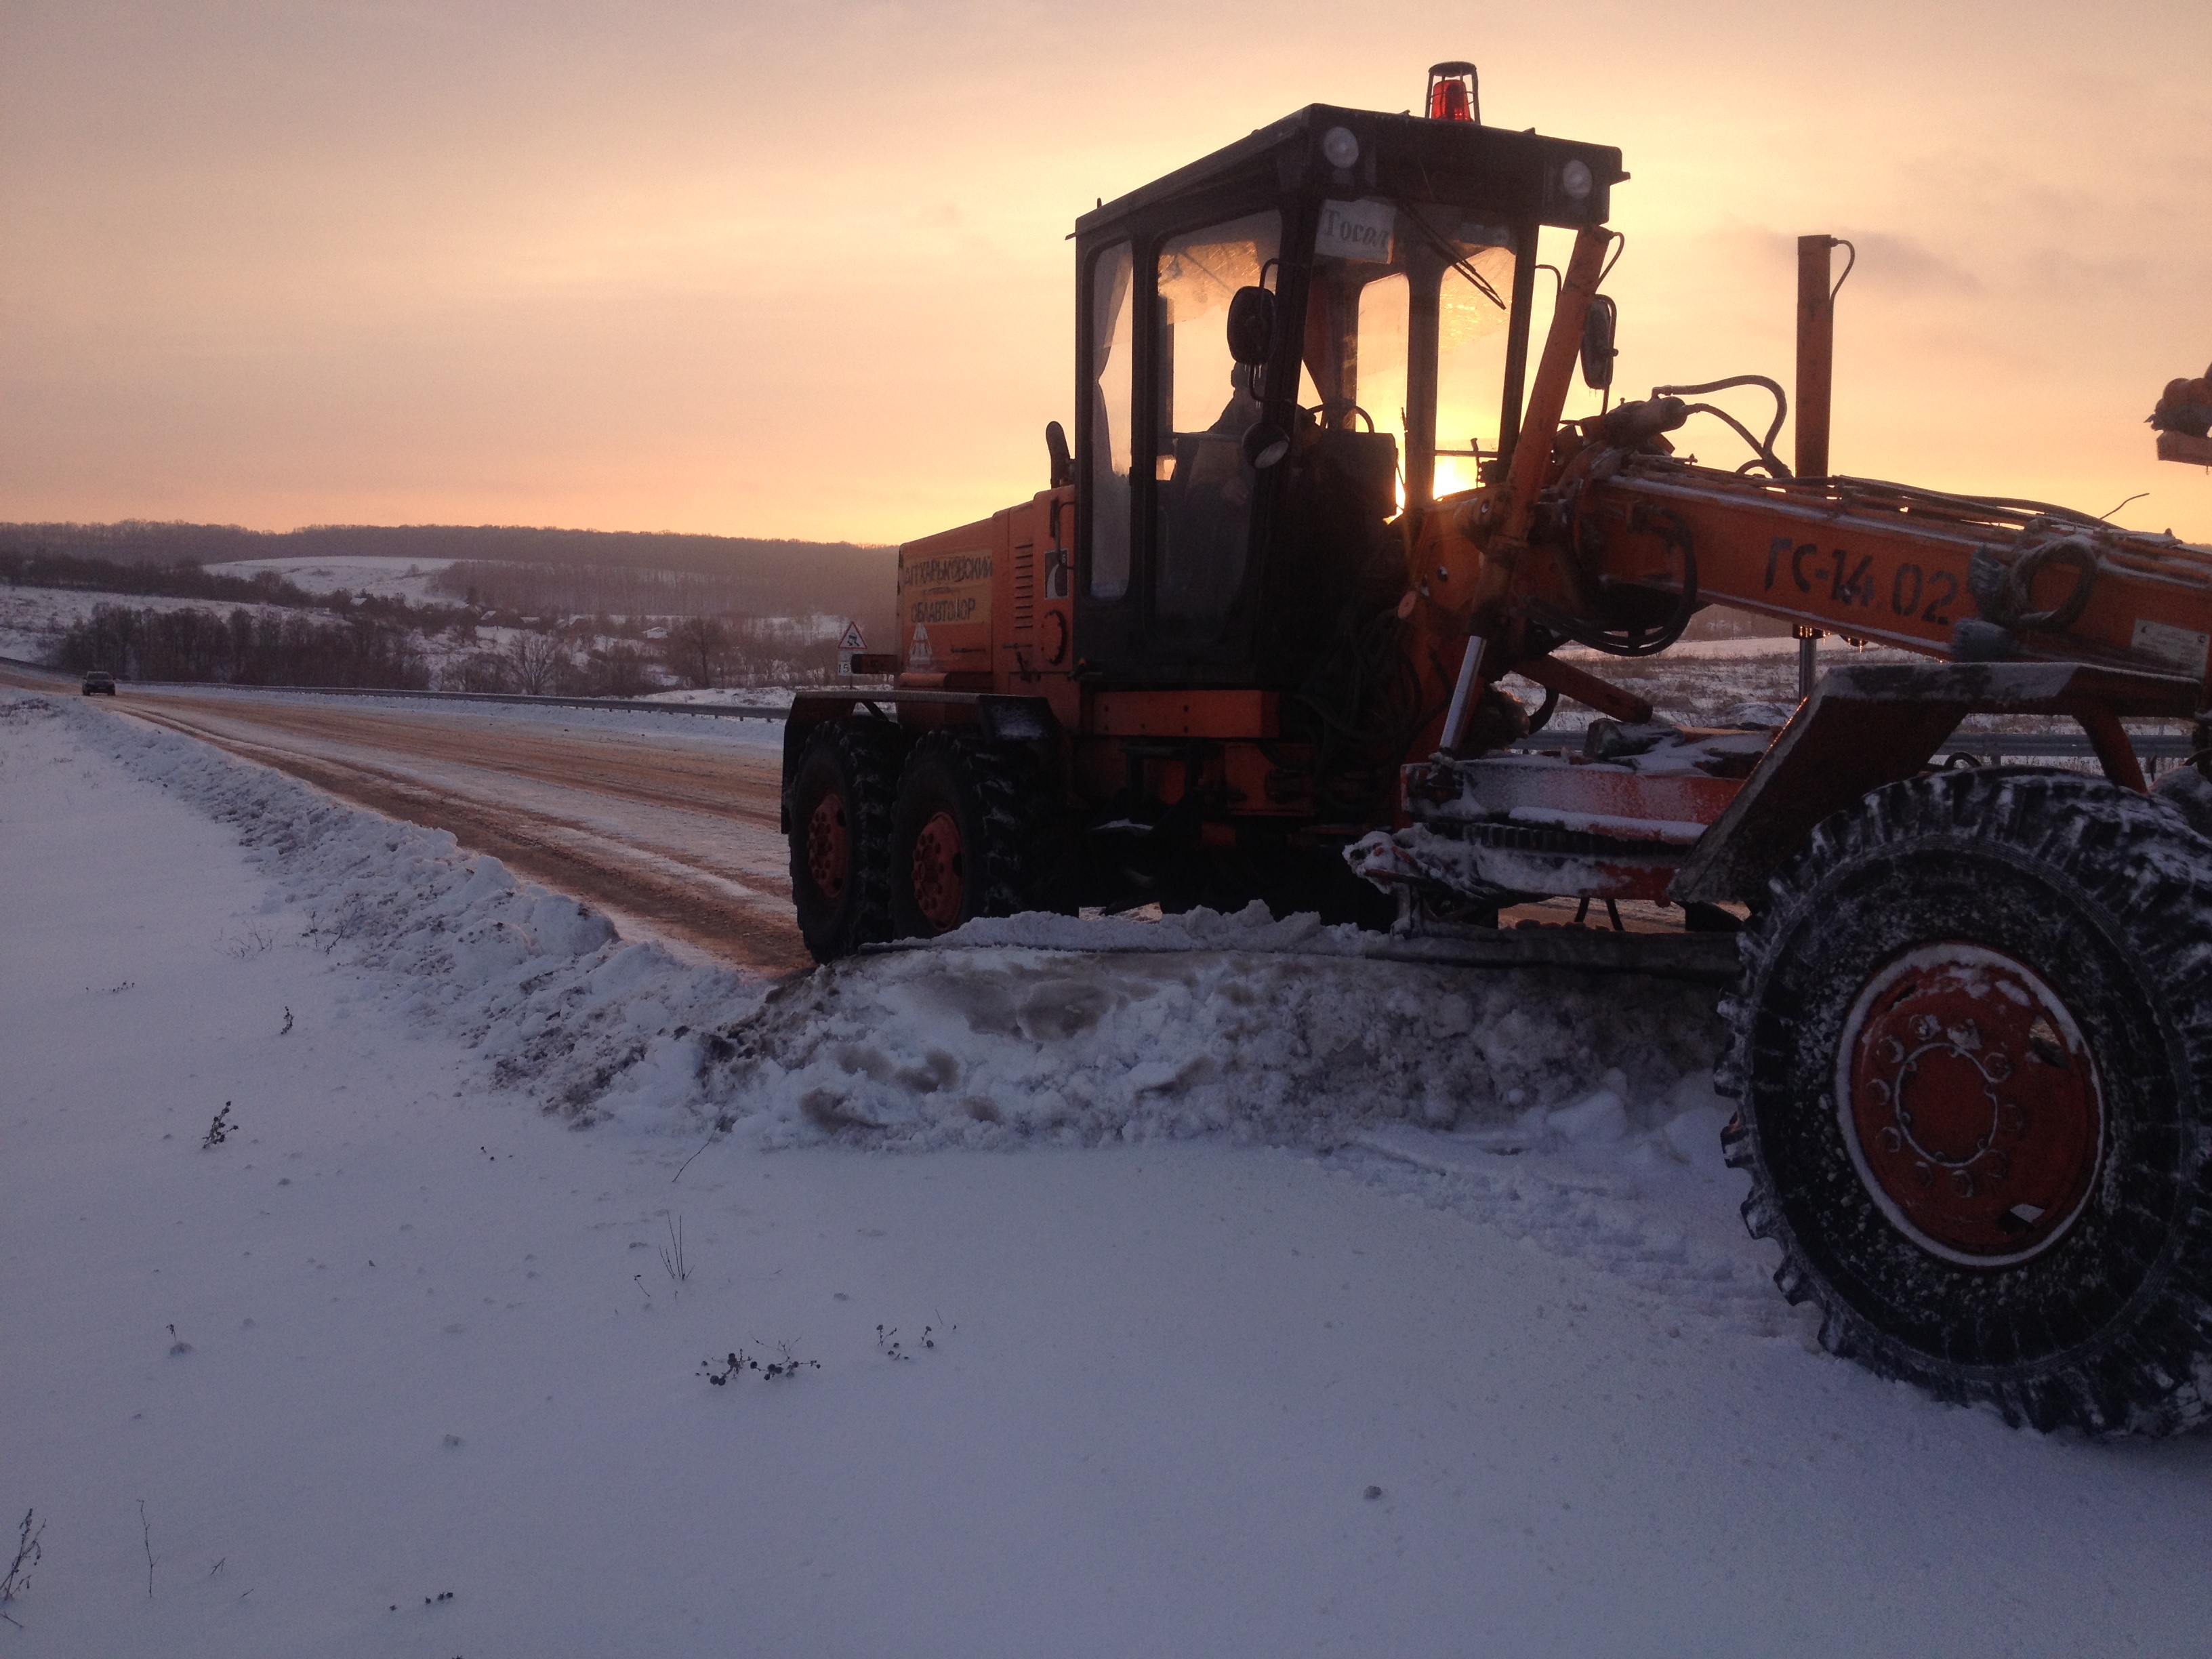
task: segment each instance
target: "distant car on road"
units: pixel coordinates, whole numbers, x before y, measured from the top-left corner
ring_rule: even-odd
[[[117,681],[112,674],[105,671],[91,671],[85,674],[82,684],[82,696],[103,694],[112,696],[117,693]]]

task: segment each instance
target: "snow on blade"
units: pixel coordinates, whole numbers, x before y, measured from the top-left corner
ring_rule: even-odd
[[[999,1146],[1036,1138],[1079,1144],[1220,1133],[1239,1139],[1334,1147],[1361,1125],[1404,1119],[1434,1129],[1501,1123],[1586,1089],[1596,1075],[1617,1068],[1638,1099],[1659,1098],[1686,1076],[1709,1073],[1714,1043],[1711,993],[1672,983],[1641,983],[1634,994],[1555,971],[1472,974],[1462,969],[1357,959],[1362,936],[1301,918],[1275,923],[1257,906],[1239,917],[1204,912],[1158,924],[1025,917],[963,929],[959,947],[890,952],[825,969],[777,994],[722,1035],[733,1051],[714,1079],[715,1098],[732,1115],[758,1116],[777,1139],[825,1129],[902,1146]],[[1089,936],[1109,954],[1058,948]]]

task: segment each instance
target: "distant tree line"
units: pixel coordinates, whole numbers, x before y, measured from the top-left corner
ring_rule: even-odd
[[[748,685],[799,685],[823,684],[836,676],[839,653],[836,639],[794,641],[788,633],[759,618],[686,617],[673,624],[662,647],[662,665],[681,684],[694,690]]]
[[[52,551],[31,552],[0,548],[0,579],[9,585],[227,601],[306,608],[321,607],[325,601],[270,571],[248,578],[210,573],[194,562],[135,563]]]
[[[204,599],[317,611],[343,610],[398,625],[433,629],[472,626],[476,617],[462,605],[411,605],[404,595],[353,594],[343,589],[329,594],[312,593],[269,571],[243,577],[209,572],[194,564],[138,565],[53,553],[26,554],[0,550],[0,579],[10,586]]]
[[[787,631],[759,618],[692,617],[676,621],[665,639],[649,647],[580,620],[550,632],[520,632],[503,648],[477,650],[438,671],[441,690],[632,698],[662,688],[670,678],[689,689],[820,684],[836,678],[838,653],[835,640],[796,640]]]
[[[73,673],[103,668],[127,680],[283,685],[414,689],[628,698],[646,695],[672,680],[692,688],[819,684],[836,675],[837,652],[834,640],[800,641],[768,622],[744,617],[685,617],[653,645],[614,635],[581,619],[554,629],[518,631],[501,646],[466,649],[432,666],[417,629],[401,619],[368,613],[220,611],[196,607],[161,610],[102,604],[69,628],[47,656],[51,665]],[[451,630],[455,644],[465,647],[477,641],[476,628],[464,622]]]
[[[601,532],[520,526],[313,526],[285,532],[259,532],[239,526],[129,520],[112,524],[0,523],[0,550],[64,552],[132,562],[213,563],[275,558],[484,559],[499,561],[622,565],[729,574],[808,563],[862,568],[889,565],[890,549],[854,544],[667,532]]]
[[[83,524],[70,522],[0,524],[0,552],[70,555],[134,564],[216,563],[266,556],[268,536],[238,526],[127,520],[112,524]]]
[[[886,638],[896,616],[894,550],[854,544],[658,532],[601,532],[515,526],[312,526],[277,533],[239,527],[132,520],[116,524],[0,523],[0,552],[68,555],[131,564],[213,563],[283,557],[362,557],[610,567],[695,573],[729,583],[721,608],[757,615],[835,614],[854,617]],[[619,609],[592,604],[572,607],[581,611]]]
[[[759,586],[753,580],[696,571],[620,566],[471,560],[458,562],[430,576],[429,590],[476,607],[536,616],[602,616],[631,617],[711,615],[743,611],[747,596]]]
[[[554,634],[526,632],[516,635],[503,649],[476,651],[439,669],[437,689],[460,691],[629,698],[662,689],[654,658],[635,642],[616,638],[579,648]]]
[[[193,607],[169,611],[102,604],[68,629],[50,655],[52,664],[72,673],[100,668],[132,680],[210,682],[242,684],[428,688],[431,677],[410,629],[374,616],[259,615],[243,607],[222,613]]]

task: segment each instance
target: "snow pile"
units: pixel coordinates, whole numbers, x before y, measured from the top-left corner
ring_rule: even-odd
[[[1203,908],[1145,921],[1131,915],[1084,918],[1042,914],[977,920],[932,942],[929,950],[1015,947],[1095,952],[1173,952],[1210,950],[1357,956],[1373,951],[1379,936],[1347,926],[1325,926],[1310,912],[1276,920],[1264,904],[1255,901],[1239,912],[1224,914]]]
[[[969,928],[966,934],[1037,940],[980,949],[896,951],[825,969],[780,989],[720,1036],[711,1087],[725,1117],[758,1117],[772,1138],[828,1129],[902,1146],[996,1146],[1036,1139],[1079,1144],[1220,1133],[1237,1139],[1334,1147],[1364,1124],[1405,1119],[1432,1129],[1508,1124],[1585,1093],[1595,1073],[1613,1072],[1620,1132],[1657,1130],[1664,1098],[1685,1077],[1708,1077],[1715,1046],[1711,992],[1670,983],[1603,984],[1560,973],[1470,974],[1467,969],[1353,958],[1361,936],[1299,918],[1282,922],[1201,913],[1165,923],[1086,922],[1033,916]],[[1079,933],[1097,935],[1107,955],[1036,947]]]

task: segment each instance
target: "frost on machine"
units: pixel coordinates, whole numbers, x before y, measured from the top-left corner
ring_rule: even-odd
[[[1826,458],[1836,240],[1801,238],[1795,466],[1776,453],[1788,398],[1767,377],[1735,374],[1611,403],[1618,311],[1601,286],[1621,246],[1605,221],[1624,173],[1617,149],[1484,125],[1472,66],[1438,65],[1419,117],[1311,106],[1085,216],[1076,224],[1074,434],[1048,427],[1049,486],[1026,501],[901,548],[899,648],[852,663],[893,684],[801,696],[787,726],[783,803],[799,926],[818,959],[1024,909],[1248,904],[1475,943],[1495,962],[1521,948],[1498,913],[1528,898],[1663,902],[1686,925],[1671,948],[1735,977],[1722,1083],[1741,1103],[1726,1148],[1753,1181],[1746,1220],[1781,1249],[1781,1290],[1816,1306],[1831,1349],[2014,1420],[2103,1432],[2176,1431],[2212,1413],[2212,738],[2207,738],[2212,550],[2034,501],[1974,497],[1833,473]],[[1779,726],[1679,730],[1560,648],[1637,659],[1665,652],[1715,602],[1924,658],[1827,673]],[[2063,716],[2087,734],[2102,775],[1930,764],[1968,714]],[[2149,793],[2124,720],[2195,720],[2198,753]],[[1668,436],[1700,416],[1734,428],[1746,459],[1732,469],[1685,459]],[[1546,745],[1539,734],[1562,698],[1594,712],[1583,741]],[[1763,432],[1707,400],[1730,389],[1771,397]],[[1577,367],[1605,412],[1562,419]],[[1544,228],[1572,233],[1561,270],[1538,266]]]

